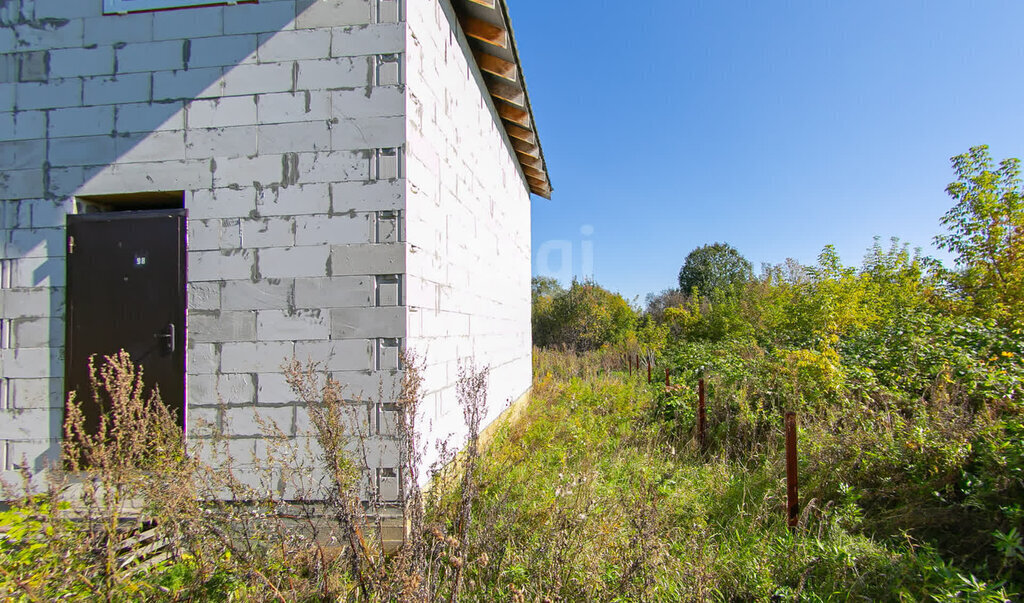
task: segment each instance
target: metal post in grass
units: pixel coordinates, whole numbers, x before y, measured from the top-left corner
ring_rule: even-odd
[[[627,354],[627,359],[629,376],[631,377],[632,375],[633,364],[632,363],[632,356]]]
[[[666,387],[670,387],[670,371],[667,367],[665,370],[665,385]]]
[[[698,413],[697,418],[698,440],[701,450],[704,450],[706,445],[706,410],[705,387],[705,381],[702,376],[698,382]]]
[[[797,529],[799,514],[797,446],[797,432],[796,413],[791,411],[785,414],[786,450],[787,494],[788,525],[791,531]]]

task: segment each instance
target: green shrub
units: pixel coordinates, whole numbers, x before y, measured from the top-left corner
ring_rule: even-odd
[[[574,281],[567,291],[545,295],[535,296],[533,320],[533,336],[535,345],[543,347],[565,347],[579,351],[595,350],[608,343],[622,342],[630,333],[637,318],[635,310],[619,295],[611,292],[590,281]]]

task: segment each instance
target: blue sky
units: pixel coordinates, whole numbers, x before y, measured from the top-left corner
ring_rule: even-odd
[[[978,144],[989,144],[995,159],[1024,156],[1024,1],[893,0],[645,0],[509,0],[510,9],[541,138],[555,190],[553,200],[533,199],[534,274],[569,275],[591,273],[599,283],[630,298],[672,286],[687,252],[703,244],[722,240],[735,246],[756,266],[792,258],[811,264],[825,244],[834,244],[846,263],[858,263],[875,236],[900,238],[930,255],[945,257],[930,244],[951,201],[943,191],[952,178],[948,158]]]

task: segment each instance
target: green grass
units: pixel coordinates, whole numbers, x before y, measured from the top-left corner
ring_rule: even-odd
[[[976,578],[944,561],[929,543],[898,533],[876,533],[871,529],[883,523],[866,520],[865,492],[845,482],[866,483],[867,474],[916,470],[898,465],[906,455],[888,448],[909,432],[939,437],[935,424],[926,422],[904,429],[870,431],[856,421],[821,418],[801,429],[805,445],[801,466],[807,486],[800,529],[791,533],[784,519],[785,479],[780,436],[770,429],[758,436],[757,455],[746,457],[719,442],[706,454],[697,451],[690,431],[666,420],[658,407],[664,386],[649,386],[621,373],[604,373],[582,361],[540,351],[534,395],[521,420],[500,430],[484,455],[477,475],[480,491],[473,514],[466,599],[470,600],[531,599],[624,601],[721,600],[943,600],[950,597],[977,600],[999,600],[1008,593],[1000,590],[995,575]],[[880,457],[873,463],[824,465],[842,446],[865,442],[866,454]],[[898,489],[905,513],[932,504],[912,499],[923,491]],[[941,455],[931,460],[948,465],[953,461]],[[729,437],[731,430],[719,428],[718,437]],[[884,510],[875,500],[872,513]],[[731,415],[718,412],[720,421]]]
[[[846,375],[837,381],[814,354],[774,355],[731,343],[695,346],[680,340],[667,356],[677,380],[701,367],[707,371],[709,432],[706,450],[698,449],[694,435],[695,388],[685,380],[669,389],[616,369],[618,358],[610,351],[582,354],[536,350],[533,397],[518,419],[499,428],[475,464],[471,454],[463,454],[450,475],[473,478],[439,480],[429,493],[425,521],[412,520],[410,545],[393,555],[355,548],[327,551],[311,544],[307,533],[276,520],[273,506],[227,505],[205,514],[191,489],[179,496],[160,486],[208,474],[174,464],[137,478],[168,534],[179,534],[185,554],[144,572],[106,571],[102,545],[111,543],[103,524],[67,521],[55,512],[55,492],[29,498],[0,516],[0,600],[271,600],[422,601],[457,600],[472,601],[1002,601],[1014,599],[1024,581],[1023,527],[1024,427],[1013,400],[972,397],[950,379],[940,379],[921,396],[880,389],[867,391]],[[782,412],[799,410],[801,509],[799,528],[792,532],[786,524]],[[324,529],[343,536],[354,527],[340,514]],[[333,512],[356,512],[355,498],[338,498]],[[793,357],[809,364],[788,373]]]

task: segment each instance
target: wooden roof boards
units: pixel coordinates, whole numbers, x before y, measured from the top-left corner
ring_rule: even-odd
[[[486,86],[514,149],[532,193],[550,199],[553,190],[541,146],[508,12],[506,0],[452,0],[453,7],[471,47],[476,64],[483,73]]]

